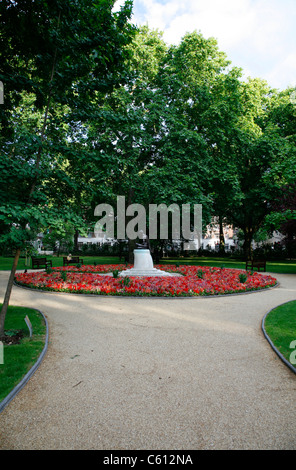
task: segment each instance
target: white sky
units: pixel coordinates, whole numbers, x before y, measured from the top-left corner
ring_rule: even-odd
[[[133,15],[132,22],[138,26],[148,24],[150,29],[158,29],[164,33],[163,39],[169,44],[178,44],[186,33],[200,30],[205,38],[215,37],[218,42],[219,49],[226,53],[233,66],[237,66],[243,68],[244,76],[258,77],[266,80],[271,87],[285,89],[290,86],[296,88],[296,0],[134,0]],[[117,0],[114,9],[118,9],[125,0]]]

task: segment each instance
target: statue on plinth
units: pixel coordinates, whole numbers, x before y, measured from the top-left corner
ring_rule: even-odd
[[[148,236],[143,234],[143,243],[136,243],[136,247],[137,247],[134,251],[134,264],[133,268],[122,271],[119,274],[120,277],[131,276],[167,276],[173,276],[174,274],[170,273],[154,268],[151,254],[150,249],[150,245]]]

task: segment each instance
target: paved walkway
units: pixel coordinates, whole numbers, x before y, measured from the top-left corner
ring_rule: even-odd
[[[296,298],[296,275],[277,275],[280,287],[267,291],[221,298],[176,299],[96,297],[35,292],[14,287],[10,304],[38,308],[45,314],[49,322],[50,341],[48,351],[41,365],[28,383],[0,414],[0,449],[78,449],[141,450],[242,449],[295,449],[296,413],[295,401],[296,393],[295,375],[274,353],[261,331],[261,322],[265,313],[277,305]],[[9,273],[0,272],[0,294],[2,298]]]

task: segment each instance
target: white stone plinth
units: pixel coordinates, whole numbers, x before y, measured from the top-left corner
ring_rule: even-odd
[[[118,275],[122,277],[129,276],[173,276],[173,274],[165,272],[166,271],[159,270],[153,267],[153,262],[151,254],[149,249],[134,249],[134,267],[130,269],[122,271]]]

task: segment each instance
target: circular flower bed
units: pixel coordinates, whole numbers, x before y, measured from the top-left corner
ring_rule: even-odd
[[[139,296],[199,296],[231,294],[257,290],[275,286],[277,281],[271,276],[234,269],[194,266],[159,265],[154,267],[169,272],[179,274],[179,276],[165,277],[118,277],[118,272],[133,267],[124,265],[106,265],[86,266],[78,267],[54,268],[46,272],[16,273],[15,280],[17,284],[31,288],[49,291],[102,295]]]

